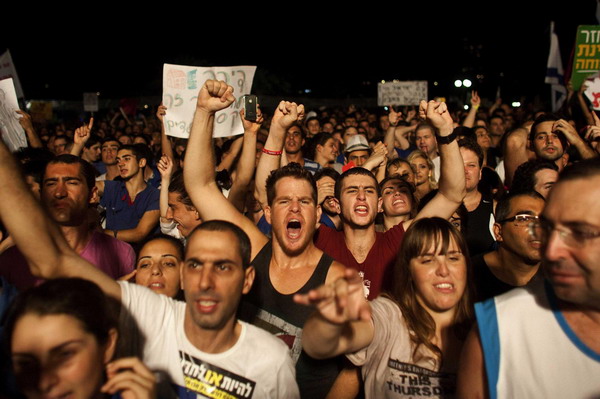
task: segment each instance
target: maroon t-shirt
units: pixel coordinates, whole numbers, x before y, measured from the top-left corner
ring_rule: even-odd
[[[366,295],[369,300],[375,299],[379,295],[383,288],[387,288],[391,282],[386,280],[384,287],[384,279],[389,280],[389,276],[397,257],[401,245],[404,232],[403,224],[401,223],[384,233],[376,232],[376,239],[374,244],[363,263],[358,263],[346,245],[343,231],[337,231],[321,224],[315,238],[315,245],[324,252],[347,267],[353,268],[359,271],[364,280],[366,291]]]

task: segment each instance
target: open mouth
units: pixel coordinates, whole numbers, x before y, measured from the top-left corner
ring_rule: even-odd
[[[153,290],[160,290],[165,288],[165,284],[164,283],[156,282],[154,282],[147,286]]]
[[[299,221],[294,219],[287,222],[286,229],[288,237],[294,239],[299,237],[301,232],[302,225]]]
[[[439,291],[443,293],[447,293],[455,291],[454,290],[454,285],[450,283],[438,283],[440,284],[435,284],[434,287],[437,291]]]
[[[215,309],[217,305],[217,301],[206,299],[202,299],[204,300],[197,300],[196,303],[197,309],[202,313],[212,313]]]
[[[361,205],[357,206],[356,206],[354,210],[356,214],[361,215],[359,216],[364,216],[368,215],[368,210],[367,206]]]

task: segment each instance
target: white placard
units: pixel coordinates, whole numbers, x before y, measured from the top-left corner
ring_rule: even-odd
[[[13,82],[18,98],[22,98],[24,97],[23,93],[17,73],[9,50],[0,55],[0,81],[8,78],[12,78]]]
[[[12,153],[23,147],[27,147],[27,141],[25,133],[19,122],[20,115],[15,112],[19,107],[16,92],[12,78],[0,80],[0,129],[2,138]]]
[[[394,82],[378,83],[378,106],[401,105],[419,105],[420,100],[426,100],[427,102],[428,96],[427,81],[402,81],[398,82]]]
[[[188,139],[195,110],[198,93],[206,80],[213,79],[224,81],[233,87],[236,100],[231,106],[216,113],[214,126],[213,137],[225,137],[243,134],[243,127],[239,115],[239,111],[242,105],[241,99],[243,95],[250,94],[254,75],[256,70],[256,66],[206,67],[199,67],[164,64],[163,75],[163,103],[167,108],[167,113],[163,119],[166,135]]]

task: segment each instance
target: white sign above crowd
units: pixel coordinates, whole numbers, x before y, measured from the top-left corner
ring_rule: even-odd
[[[428,100],[428,92],[427,81],[395,81],[393,82],[378,83],[378,105],[381,106],[396,105],[403,106],[418,105],[421,100]]]

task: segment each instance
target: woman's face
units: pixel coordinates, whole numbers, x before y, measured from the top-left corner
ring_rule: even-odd
[[[157,239],[146,243],[140,252],[137,263],[137,271],[135,277],[136,284],[142,285],[147,287],[158,293],[171,297],[175,297],[179,291],[180,287],[180,270],[181,258],[176,245],[165,239]]]
[[[428,164],[427,160],[421,157],[417,157],[410,163],[416,171],[415,180],[415,185],[420,185],[428,182],[431,171]]]
[[[431,313],[445,312],[453,310],[459,302],[466,288],[467,274],[466,260],[455,240],[452,238],[446,254],[441,254],[441,244],[436,248],[432,246],[423,254],[410,260],[410,269],[415,289],[417,300]]]
[[[111,334],[108,344],[100,346],[95,336],[84,330],[81,322],[74,317],[66,314],[46,315],[42,316],[32,313],[27,313],[17,321],[13,332],[11,350],[13,365],[18,386],[28,398],[54,398],[83,399],[96,397],[103,382],[105,365],[113,355],[116,333]]]

